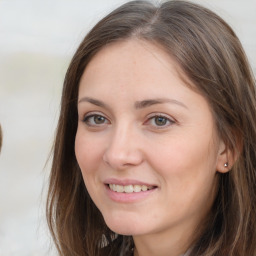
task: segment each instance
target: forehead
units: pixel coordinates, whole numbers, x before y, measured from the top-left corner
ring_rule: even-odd
[[[208,102],[202,95],[191,89],[181,77],[179,66],[172,57],[157,45],[139,40],[127,40],[108,45],[99,51],[92,59],[89,63],[84,72],[81,79],[79,89],[79,99],[87,97],[103,101],[116,108],[134,105],[134,103],[151,99],[162,99],[167,97],[173,101],[178,101],[190,106],[190,110],[200,111],[203,105],[208,110]]]
[[[88,88],[90,84],[97,84],[97,87],[101,85],[100,80],[104,79],[106,81],[102,81],[105,86],[109,83],[115,84],[119,83],[121,85],[129,84],[132,80],[137,82],[137,87],[153,83],[157,85],[160,81],[169,76],[173,79],[174,77],[178,80],[181,79],[181,70],[173,58],[163,50],[161,46],[143,40],[133,39],[128,39],[130,40],[119,41],[108,45],[104,47],[91,59],[86,68],[80,81],[80,85],[86,83]]]

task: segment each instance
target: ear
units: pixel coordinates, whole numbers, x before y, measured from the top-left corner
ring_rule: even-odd
[[[231,151],[227,145],[221,140],[219,144],[218,153],[217,157],[216,170],[221,173],[226,173],[231,169],[237,158],[237,154]]]

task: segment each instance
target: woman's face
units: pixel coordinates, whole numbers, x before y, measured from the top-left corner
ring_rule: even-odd
[[[77,160],[81,169],[86,187],[92,199],[102,214],[108,227],[117,233],[137,236],[155,234],[174,234],[179,237],[193,232],[208,212],[213,202],[217,177],[216,170],[222,170],[224,164],[223,153],[225,146],[216,134],[213,117],[206,99],[186,86],[177,73],[177,64],[163,51],[155,45],[139,40],[130,40],[122,42],[118,42],[105,47],[92,59],[84,72],[80,82],[78,102],[78,110],[79,118],[75,144],[75,149]]]

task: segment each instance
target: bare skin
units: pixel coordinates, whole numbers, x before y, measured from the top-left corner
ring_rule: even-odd
[[[180,78],[177,72],[177,65],[166,53],[156,46],[149,43],[137,40],[129,40],[112,44],[101,50],[90,62],[85,70],[81,80],[79,90],[78,109],[79,119],[75,147],[76,156],[88,191],[92,199],[103,215],[106,223],[116,233],[133,236],[136,247],[134,256],[179,256],[185,253],[191,244],[196,229],[207,215],[215,197],[216,173],[226,171],[224,165],[227,159],[225,144],[218,138],[213,117],[207,101],[203,96],[188,88]],[[142,185],[146,187],[148,191],[142,191]]]

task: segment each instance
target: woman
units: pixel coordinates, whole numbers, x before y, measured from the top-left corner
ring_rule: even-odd
[[[203,7],[184,1],[168,1],[157,7],[146,1],[132,1],[115,10],[99,22],[84,39],[74,56],[67,72],[63,89],[61,111],[56,136],[47,207],[48,223],[60,255],[133,255],[137,256],[152,255],[193,256],[256,255],[256,169],[256,127],[255,123],[256,111],[255,81],[240,42],[232,30],[220,17]]]

